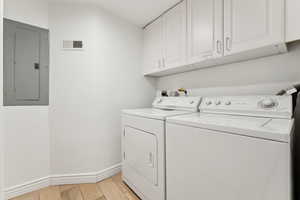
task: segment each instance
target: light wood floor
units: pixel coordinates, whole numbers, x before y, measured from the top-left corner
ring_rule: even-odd
[[[11,199],[12,200],[141,200],[121,181],[121,174],[115,175],[115,176],[98,183],[94,184],[65,185],[61,186],[53,186],[39,190],[39,191],[34,192],[18,197]]]

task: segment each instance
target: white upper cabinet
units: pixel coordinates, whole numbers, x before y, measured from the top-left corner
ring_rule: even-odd
[[[286,10],[287,14],[286,21],[286,41],[289,42],[297,40],[300,40],[300,27],[299,23],[300,15],[300,0],[286,0]]]
[[[144,74],[147,74],[175,67],[184,65],[186,62],[186,1],[180,3],[165,14],[146,27],[144,31]]]
[[[285,10],[284,0],[224,0],[224,54],[227,55],[235,54],[241,52],[260,48],[266,46],[282,43],[284,42],[284,25],[285,13],[284,8]]]
[[[187,0],[187,4],[188,40],[188,46],[187,51],[188,59],[188,63],[193,63],[200,62],[204,60],[212,58],[219,57],[223,55],[223,46],[222,48],[223,40],[223,0]]]
[[[300,29],[297,20],[300,16],[300,0],[184,0],[165,13],[145,29],[144,54],[144,59],[145,75],[160,76],[192,70],[204,67],[219,65],[283,53],[287,51],[285,42],[300,39]],[[287,39],[285,35],[286,22],[287,24]]]
[[[182,2],[165,14],[163,16],[163,39],[164,43],[163,48],[164,49],[163,54],[164,54],[163,59],[163,68],[172,68],[180,66],[186,64],[186,1]]]
[[[163,39],[162,25],[163,27],[162,19],[160,18],[158,19],[148,26],[146,28],[144,31],[144,53],[143,57],[144,63],[144,74],[148,74],[153,72],[158,71],[162,68],[163,65],[162,60],[163,51],[162,47],[163,43],[162,37]]]

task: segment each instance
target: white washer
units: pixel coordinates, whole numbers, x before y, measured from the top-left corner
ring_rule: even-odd
[[[122,148],[123,158],[122,169],[123,179],[142,200],[165,200],[165,121],[166,117],[182,115],[197,112],[201,99],[200,97],[158,97],[153,103],[153,108],[128,110],[123,110],[122,115],[122,125],[123,129],[122,142]]]
[[[250,97],[227,97],[205,98],[200,107],[200,113],[168,118],[166,126],[166,186],[167,200],[180,200],[185,199],[194,200],[198,199],[213,200],[291,200],[291,147],[293,131],[292,106],[292,98],[288,96],[254,96]]]

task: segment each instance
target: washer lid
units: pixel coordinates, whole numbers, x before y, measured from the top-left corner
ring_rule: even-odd
[[[153,119],[164,120],[168,117],[176,116],[181,115],[194,113],[191,111],[180,110],[162,109],[151,108],[147,108],[145,109],[135,109],[123,110],[122,113],[125,114],[138,116]]]
[[[241,135],[272,140],[283,142],[289,142],[290,140],[294,122],[293,119],[278,119],[257,117],[239,116],[226,115],[216,114],[198,113],[196,114],[186,115],[182,116],[172,117],[167,119],[167,123],[174,123],[183,125],[196,127],[218,131],[232,134]]]

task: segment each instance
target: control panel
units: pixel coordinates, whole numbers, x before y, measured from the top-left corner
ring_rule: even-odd
[[[194,112],[198,111],[199,106],[202,98],[200,97],[157,97],[152,104],[154,108],[165,109],[179,110],[196,111]]]
[[[252,116],[270,117],[283,118],[292,118],[292,96],[273,96],[232,96],[214,97],[210,97],[204,98],[200,107],[200,112],[214,113],[243,115]]]

